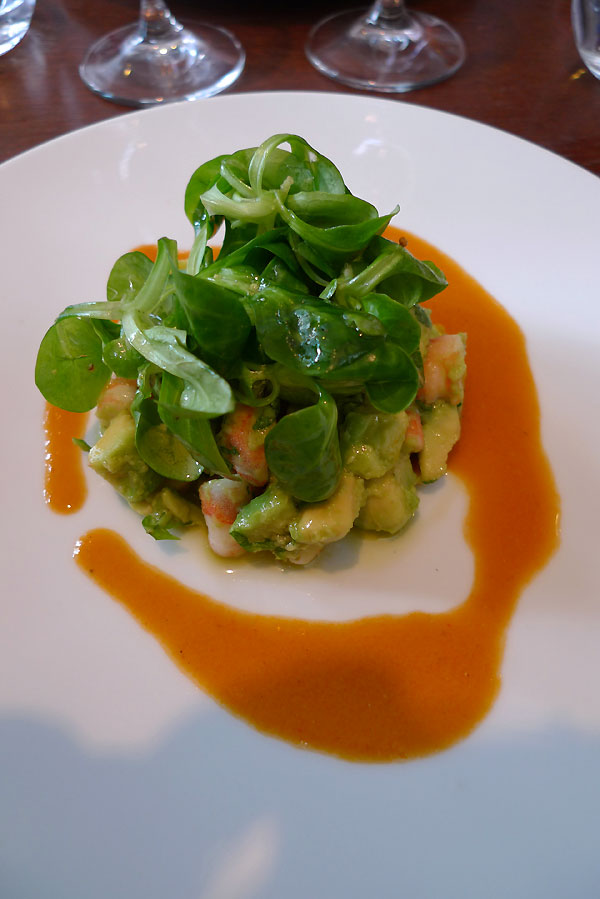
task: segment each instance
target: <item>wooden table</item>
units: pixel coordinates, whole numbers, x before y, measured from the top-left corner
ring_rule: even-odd
[[[465,65],[454,77],[443,83],[406,94],[386,96],[476,119],[528,139],[600,175],[600,82],[583,70],[573,41],[568,0],[414,0],[414,5],[438,15],[455,26],[466,41],[468,56]],[[78,65],[91,43],[106,32],[136,20],[137,0],[38,0],[30,32],[16,48],[0,58],[0,161],[72,130],[131,110],[93,95],[78,78]],[[325,14],[347,6],[339,0],[321,3],[274,3],[251,4],[233,0],[210,6],[183,0],[172,0],[171,11],[186,24],[204,20],[232,29],[246,48],[247,60],[243,74],[230,91],[241,92],[267,90],[351,91],[315,71],[304,56],[304,43],[310,27]]]

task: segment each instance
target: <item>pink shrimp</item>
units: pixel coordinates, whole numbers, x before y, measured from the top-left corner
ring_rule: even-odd
[[[250,499],[249,489],[244,482],[225,478],[216,478],[202,484],[199,490],[202,510],[208,529],[208,541],[211,548],[217,555],[225,557],[233,557],[242,555],[245,551],[230,534],[229,530],[236,518],[239,511]]]
[[[405,410],[408,417],[408,424],[405,436],[404,446],[409,453],[414,453],[419,452],[423,449],[424,441],[423,429],[420,414],[414,405]]]
[[[461,334],[437,336],[430,341],[424,361],[424,383],[417,395],[418,399],[429,405],[439,399],[445,399],[455,406],[463,401],[464,385],[464,379],[466,371],[465,360],[465,337]]]
[[[128,411],[134,398],[137,388],[135,380],[131,380],[118,377],[113,377],[104,389],[99,398],[96,409],[96,415],[103,423],[107,424],[122,411]]]
[[[230,461],[236,473],[247,482],[255,486],[263,486],[269,481],[269,473],[266,460],[264,446],[265,437],[274,423],[269,422],[265,427],[256,427],[257,422],[265,415],[264,410],[255,408],[238,403],[232,413],[226,416],[220,436],[222,445],[230,452]]]

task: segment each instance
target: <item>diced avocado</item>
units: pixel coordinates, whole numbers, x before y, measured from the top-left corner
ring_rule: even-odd
[[[257,551],[265,549],[274,549],[289,541],[289,524],[296,517],[297,511],[293,498],[274,482],[261,494],[242,507],[230,529],[230,533],[241,546],[250,551]]]
[[[163,482],[162,478],[141,459],[135,447],[135,424],[129,412],[123,412],[112,419],[101,437],[90,450],[88,458],[90,466],[113,485],[118,492],[130,503],[139,503],[157,490]]]
[[[135,508],[144,516],[142,523],[147,532],[156,539],[179,539],[170,533],[171,529],[203,524],[204,519],[200,507],[188,501],[170,487],[165,487],[144,503],[133,504]]]
[[[290,525],[290,535],[295,542],[305,544],[319,544],[324,545],[342,539],[351,529],[361,507],[365,489],[364,480],[348,472],[344,472],[337,488],[331,497],[321,502],[306,505],[295,522]]]
[[[204,517],[199,506],[190,502],[182,496],[175,490],[169,487],[164,487],[152,498],[152,508],[153,512],[167,512],[173,520],[173,526],[182,526],[200,525],[204,523]]]
[[[382,531],[394,534],[403,528],[413,516],[419,504],[419,498],[415,489],[416,479],[408,454],[404,454],[394,469],[382,477],[368,481],[366,485],[364,504],[356,521],[356,526],[366,530]]]
[[[464,386],[467,369],[466,360],[466,349],[467,337],[466,333],[457,333],[446,338],[455,342],[456,348],[447,368],[447,376],[449,384],[449,388],[447,396],[451,403],[456,406],[462,404],[464,397]]]
[[[461,429],[460,416],[458,407],[444,401],[436,401],[430,409],[423,412],[422,417],[424,445],[422,450],[419,454],[419,463],[422,482],[427,483],[433,482],[446,473],[448,454],[459,438]]]
[[[392,469],[399,457],[408,425],[408,418],[405,412],[393,414],[365,409],[349,412],[346,416],[340,442],[343,464],[345,469],[362,478],[379,478]]]

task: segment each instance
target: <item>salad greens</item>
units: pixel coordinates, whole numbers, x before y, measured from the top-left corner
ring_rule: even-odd
[[[402,245],[381,236],[398,207],[383,215],[350,192],[336,166],[299,136],[278,133],[259,146],[216,157],[200,166],[189,179],[183,207],[195,233],[189,254],[183,263],[174,240],[160,238],[155,262],[136,250],[118,258],[108,278],[106,299],[66,307],[41,341],[35,372],[36,385],[51,404],[83,413],[99,405],[99,417],[115,378],[134,382],[135,394],[124,410],[134,422],[118,433],[136,460],[160,477],[162,502],[149,495],[142,510],[148,531],[161,540],[171,537],[170,528],[182,523],[173,503],[164,505],[166,481],[182,485],[216,476],[227,481],[247,480],[252,502],[266,487],[243,473],[243,454],[260,448],[265,457],[268,479],[281,507],[301,510],[306,503],[320,503],[337,493],[345,470],[340,443],[347,414],[362,409],[375,416],[397,416],[413,404],[423,380],[423,349],[433,332],[428,312],[419,305],[445,288],[447,281],[434,263],[419,261]],[[250,410],[253,447],[240,446],[234,425],[241,410]],[[106,464],[106,439],[112,426],[106,413],[104,435],[89,456],[93,467]],[[247,530],[233,529],[239,543],[252,549]],[[120,480],[105,467],[102,471],[119,488]],[[111,449],[110,465],[119,464]],[[220,243],[218,255],[209,243]]]

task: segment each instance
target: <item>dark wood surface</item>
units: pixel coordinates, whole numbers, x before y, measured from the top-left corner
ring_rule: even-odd
[[[467,62],[456,75],[444,83],[401,95],[386,95],[396,99],[451,112],[496,126],[551,150],[600,175],[600,82],[583,69],[573,41],[569,0],[414,0],[414,6],[439,15],[457,28],[467,44]],[[136,20],[138,4],[133,0],[38,0],[30,32],[16,48],[0,58],[0,162],[73,129],[131,110],[93,95],[78,78],[78,65],[90,44],[108,31]],[[248,55],[244,72],[229,92],[278,90],[351,91],[313,70],[304,54],[304,43],[311,25],[324,15],[347,6],[338,0],[325,3],[245,3],[233,0],[211,5],[172,0],[171,11],[186,24],[204,20],[231,28],[242,42]]]

